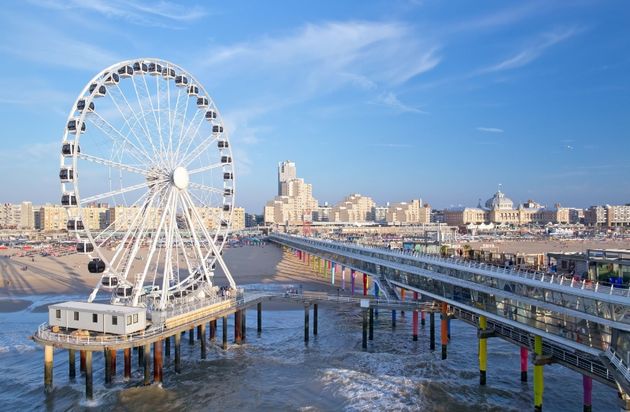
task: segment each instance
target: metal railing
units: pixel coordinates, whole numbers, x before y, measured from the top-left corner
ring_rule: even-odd
[[[174,306],[163,311],[156,310],[151,312],[152,320],[154,315],[163,320],[164,320],[200,309],[219,303],[234,301],[236,305],[244,303],[243,289],[239,289],[235,291],[229,291],[227,296],[223,296],[217,295],[207,298],[177,304],[177,306],[173,305]],[[236,296],[231,296],[232,292]]]
[[[610,347],[605,351],[605,355],[615,367],[620,374],[622,374],[627,381],[630,382],[630,367],[624,363],[623,359]]]
[[[43,322],[38,328],[36,335],[39,339],[59,343],[66,343],[85,346],[96,345],[111,345],[129,343],[135,341],[153,337],[158,335],[165,331],[164,326],[154,327],[130,334],[122,335],[103,335],[97,336],[73,334],[57,332],[52,331],[48,322]]]
[[[566,348],[560,344],[552,341],[543,340],[543,354],[551,356],[554,360],[571,366],[579,370],[588,372],[590,375],[595,376],[606,382],[612,383],[615,380],[606,367],[598,360],[587,354],[582,354],[570,348]],[[505,339],[533,350],[533,341],[532,337],[528,332],[488,318],[487,328],[494,331],[496,335]],[[456,317],[471,325],[478,326],[479,315],[462,308],[455,308],[454,311]]]
[[[323,246],[330,249],[344,250],[362,255],[362,252],[377,253],[394,258],[402,257],[424,263],[443,264],[449,264],[464,268],[479,269],[487,272],[515,276],[570,288],[623,297],[630,297],[630,288],[620,288],[606,282],[594,282],[569,280],[562,275],[549,274],[539,271],[505,268],[481,262],[466,261],[456,258],[446,258],[419,252],[410,253],[375,247],[370,247],[353,243],[345,243],[323,239],[315,240],[294,235],[274,234],[270,236],[292,241],[296,241],[319,247]]]
[[[100,335],[96,336],[75,334],[58,332],[53,332],[47,321],[38,326],[36,337],[42,340],[58,343],[65,343],[83,346],[98,345],[104,346],[129,343],[140,340],[148,339],[158,336],[167,331],[167,327],[162,323],[153,325],[147,329],[129,334],[121,335]],[[215,309],[204,312],[197,318],[190,320],[201,319],[220,313],[232,310],[249,302],[268,296],[268,294],[259,293],[245,296],[231,298],[218,302],[232,302],[231,306],[220,306]],[[191,311],[203,308],[201,300],[196,304],[188,306]],[[171,312],[171,316],[176,316],[175,312],[179,312],[180,308]],[[187,313],[182,309],[181,314]]]
[[[322,292],[305,292],[301,294],[289,293],[277,294],[273,296],[293,300],[312,300],[325,301],[335,303],[344,303],[360,305],[361,301],[368,300],[371,306],[383,305],[389,307],[398,307],[406,309],[414,308],[423,309],[430,309],[434,306],[432,303],[408,301],[390,301],[382,299],[378,299],[370,296],[352,297],[354,296],[333,295]]]

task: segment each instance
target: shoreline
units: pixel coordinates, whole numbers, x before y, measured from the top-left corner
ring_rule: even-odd
[[[92,289],[95,276],[87,271],[87,255],[74,254],[62,257],[36,256],[34,260],[30,257],[5,256],[16,253],[15,249],[0,253],[0,313],[9,313],[18,312],[34,305],[32,312],[45,312],[48,305],[66,300],[63,296],[83,296],[87,298]],[[341,279],[337,279],[334,287],[329,280],[317,274],[291,254],[274,245],[264,246],[246,246],[224,249],[224,259],[237,285],[245,286],[254,284],[302,287],[310,291],[336,291],[341,285]],[[265,302],[266,310],[301,310],[300,305],[287,302]],[[215,274],[215,285],[227,281],[219,268]],[[109,296],[108,291],[99,292],[99,297]],[[20,270],[25,264],[29,268]],[[55,300],[54,296],[59,296],[59,300]],[[51,301],[38,305],[42,301]]]

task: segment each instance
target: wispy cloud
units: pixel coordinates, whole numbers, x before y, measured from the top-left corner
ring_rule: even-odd
[[[504,131],[503,129],[494,127],[478,127],[475,129],[482,132],[493,133],[503,133]]]
[[[388,92],[380,95],[372,103],[384,105],[391,108],[401,112],[413,113],[422,114],[426,114],[428,113],[416,107],[408,105],[400,101],[398,97],[392,92]]]
[[[436,67],[440,61],[437,44],[422,41],[410,26],[400,23],[362,22],[348,21],[306,25],[295,32],[283,37],[265,37],[261,39],[212,50],[205,63],[205,68],[226,75],[237,75],[250,71],[253,66],[259,74],[282,81],[290,87],[309,93],[331,91],[347,85],[371,90],[380,85],[399,85]]]
[[[526,65],[536,60],[549,48],[562,42],[567,40],[577,34],[579,30],[575,28],[567,28],[544,33],[522,50],[503,60],[495,64],[481,70],[480,73],[487,73],[515,69]]]
[[[493,29],[508,26],[540,13],[549,6],[548,2],[541,0],[536,1],[531,1],[520,3],[515,7],[504,8],[496,11],[475,17],[447,26],[445,30],[448,32],[453,32],[457,33]]]
[[[116,54],[86,41],[78,40],[78,36],[69,36],[50,27],[52,26],[33,20],[28,22],[21,20],[18,25],[14,20],[3,20],[4,30],[11,33],[11,40],[0,45],[0,53],[9,54],[24,60],[48,66],[55,66],[94,71],[95,68],[106,67],[116,61],[120,60]]]
[[[81,10],[94,13],[111,18],[115,18],[127,21],[136,24],[146,26],[154,26],[166,28],[175,28],[172,23],[177,22],[181,23],[196,20],[204,16],[208,13],[200,6],[189,6],[174,2],[162,0],[156,1],[121,0],[92,0],[88,1],[82,0],[65,0],[63,1],[51,0],[33,2],[35,4],[50,8],[61,10]]]

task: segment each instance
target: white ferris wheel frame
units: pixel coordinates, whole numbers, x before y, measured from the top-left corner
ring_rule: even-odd
[[[62,144],[71,143],[73,148],[71,164],[72,176],[71,182],[61,182],[62,195],[70,193],[76,197],[76,206],[71,203],[67,208],[68,219],[72,218],[70,210],[76,207],[78,217],[84,226],[83,230],[74,230],[78,242],[88,241],[93,247],[93,252],[89,253],[90,259],[96,257],[104,262],[107,268],[101,275],[88,300],[92,302],[103,285],[102,281],[105,276],[120,276],[125,285],[131,285],[133,289],[132,299],[122,300],[127,304],[138,307],[149,272],[149,267],[155,253],[164,225],[168,225],[169,234],[165,254],[161,285],[154,289],[154,295],[159,297],[159,309],[164,309],[172,295],[188,288],[194,290],[205,281],[211,288],[214,262],[218,263],[232,288],[237,288],[233,278],[222,257],[222,251],[230,231],[234,215],[236,182],[234,174],[235,170],[229,137],[218,108],[201,83],[188,72],[172,62],[157,58],[140,58],[120,62],[107,67],[92,78],[80,92],[69,113],[63,135]],[[152,134],[146,119],[151,115],[145,112],[143,104],[134,77],[141,76],[144,87],[158,130],[161,147],[163,142],[160,113],[158,122],[147,82],[151,75],[145,71],[138,74],[134,71],[131,77],[139,106],[142,112],[138,118],[138,113],[128,114],[136,120],[135,125],[142,129],[161,165],[167,166],[166,170],[153,170],[125,164],[114,160],[79,152],[82,129],[88,122],[88,115],[93,114],[119,134],[132,147],[137,151],[136,155],[146,157],[147,165],[154,160],[149,153],[139,148],[98,114],[96,104],[93,111],[89,109],[95,100],[96,94],[102,86],[106,86],[107,93],[136,139],[141,138],[129,123],[130,118],[125,115],[114,98],[110,88],[118,88],[118,92],[124,97],[129,111],[134,111],[117,83],[112,86],[106,84],[107,77],[122,68],[131,67],[136,63],[145,64],[159,64],[166,70],[175,70],[175,76],[185,76],[189,81],[186,88],[192,85],[199,87],[198,95],[207,98],[207,108],[214,110],[216,118],[212,120],[213,124],[221,127],[219,135],[212,134],[203,140],[201,145],[190,151],[190,147],[197,132],[205,120],[203,114],[193,136],[186,149],[187,157],[180,159],[182,164],[188,165],[220,140],[226,142],[227,147],[219,148],[219,154],[229,156],[229,163],[215,163],[199,167],[186,172],[185,187],[168,190],[166,202],[161,199],[155,210],[163,210],[154,236],[151,240],[151,245],[142,276],[134,281],[128,280],[130,268],[133,263],[128,261],[122,272],[111,273],[112,268],[111,264],[125,248],[125,244],[131,237],[135,237],[133,248],[129,252],[132,260],[137,255],[142,237],[148,233],[145,228],[139,227],[135,234],[131,232],[136,227],[136,220],[142,216],[144,227],[150,212],[136,213],[134,220],[116,247],[116,254],[109,260],[102,249],[107,241],[116,234],[116,230],[99,245],[97,240],[113,223],[94,236],[84,216],[84,206],[90,203],[144,188],[148,191],[137,199],[133,206],[143,199],[143,208],[153,208],[154,197],[163,196],[165,188],[176,186],[174,166],[179,169],[179,162],[176,167],[174,156],[179,154],[190,97],[188,93],[184,93],[186,101],[178,142],[176,150],[166,152],[164,147],[157,148],[153,143]],[[147,179],[142,183],[88,197],[81,200],[79,182],[79,159],[110,168],[142,175]],[[180,279],[179,257],[177,257],[177,283],[169,284],[174,278],[166,271],[172,271],[174,267],[173,263],[166,264],[172,257],[173,247],[178,254],[178,248],[171,243],[176,235],[175,243],[183,250],[186,244],[179,230],[176,213],[179,201],[192,238],[190,242],[199,261],[195,272],[184,249],[185,262],[189,272],[184,279]],[[199,213],[195,200],[187,189],[189,187],[222,195],[223,201],[221,205],[202,205],[203,201],[193,194],[200,206],[219,206],[221,223],[212,236]],[[217,189],[198,183],[187,181],[190,175],[206,172],[213,169],[220,170],[223,175],[230,173],[229,189],[224,176],[223,189]],[[157,74],[156,87],[158,95],[157,108],[160,112],[160,81],[167,81],[168,103],[168,115],[170,130],[169,143],[171,142],[175,120],[180,103],[181,87],[178,93],[174,114],[171,109],[170,85],[174,82],[174,78],[164,78],[163,74]],[[60,168],[68,167],[67,161],[69,156],[62,154],[60,156]],[[201,249],[201,243],[197,231],[206,239],[200,239],[208,244],[205,254]],[[71,120],[77,120],[74,133],[70,131],[68,125]],[[80,100],[84,100],[84,110],[78,110],[77,106]],[[197,115],[198,109],[186,130],[186,136]],[[157,275],[159,254],[155,266],[154,283]],[[154,180],[148,179],[161,172],[161,178]],[[115,287],[112,296],[112,301],[116,300]],[[104,130],[97,126],[103,134],[107,134]],[[200,268],[204,276],[198,276]],[[140,119],[144,119],[144,128]],[[94,92],[89,92],[92,85]],[[83,234],[87,239],[81,239]],[[126,80],[120,77],[121,82]],[[230,193],[226,195],[228,188]]]

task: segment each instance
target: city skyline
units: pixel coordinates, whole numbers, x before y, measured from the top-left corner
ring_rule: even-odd
[[[29,200],[36,204],[59,203],[58,156],[66,116],[78,92],[99,70],[124,58],[157,55],[176,61],[199,76],[224,114],[233,145],[237,179],[237,205],[258,214],[277,190],[276,164],[288,158],[300,166],[300,176],[313,185],[313,198],[335,205],[351,192],[371,196],[379,205],[421,197],[436,208],[475,204],[495,191],[498,183],[517,203],[532,199],[543,204],[586,207],[596,204],[626,204],[630,196],[624,153],[630,148],[628,106],[629,33],[625,25],[630,9],[626,4],[588,1],[572,4],[541,2],[488,2],[482,6],[459,3],[456,13],[443,11],[436,2],[374,2],[356,7],[331,3],[318,9],[315,5],[270,4],[262,10],[249,2],[211,7],[201,3],[135,3],[113,1],[107,3],[53,2],[5,4],[1,32],[7,40],[0,53],[7,67],[20,68],[5,79],[0,98],[4,128],[2,159],[3,202]]]

